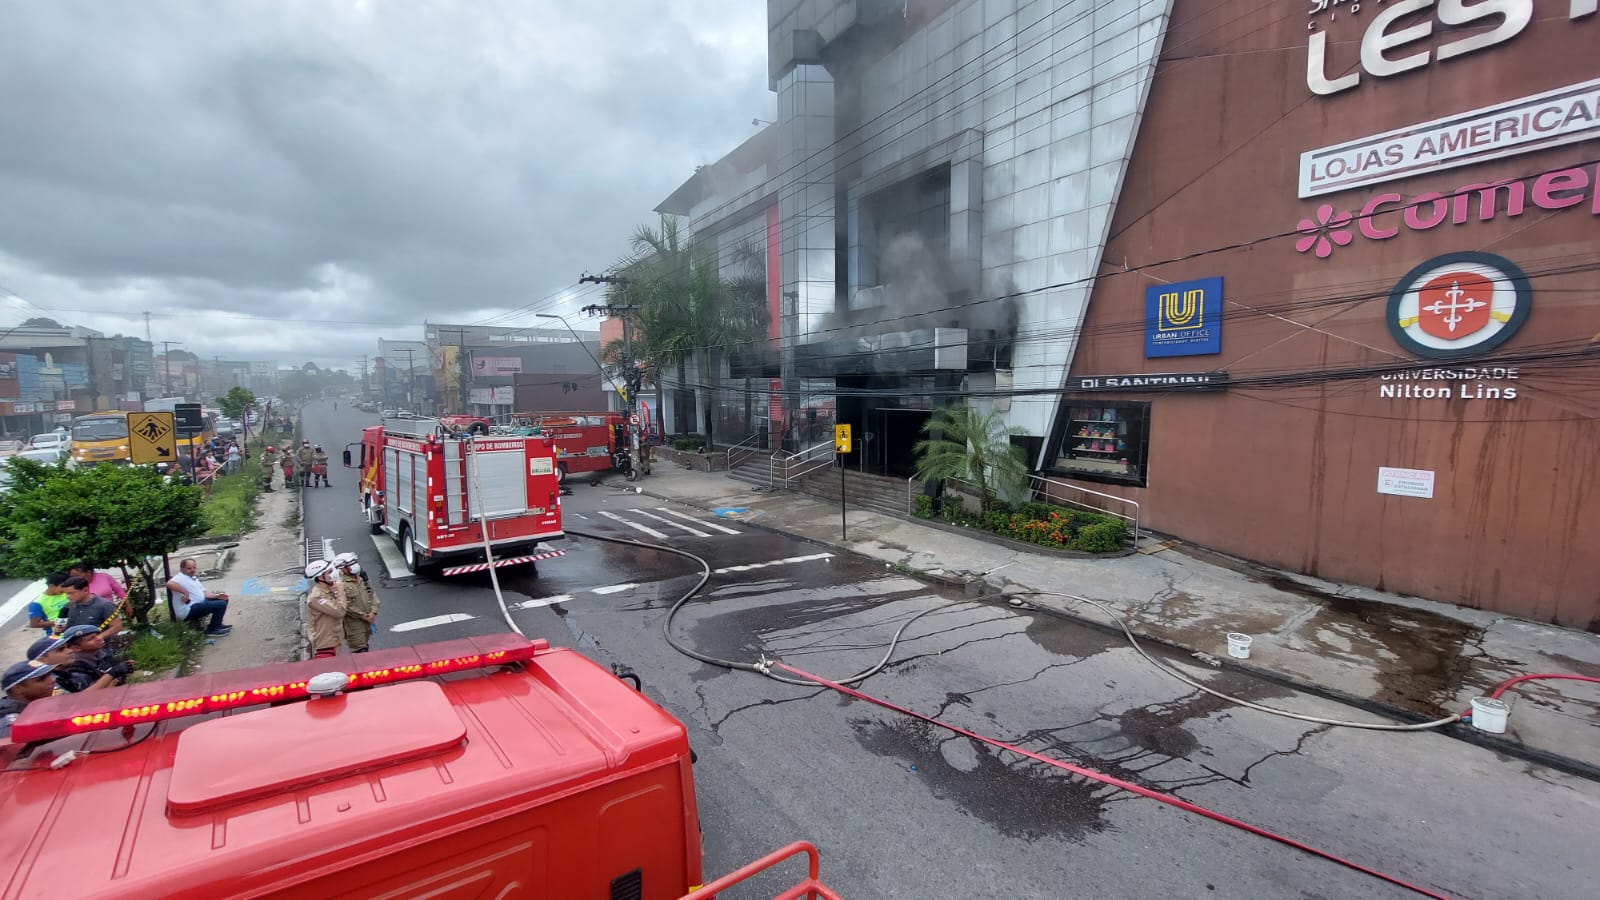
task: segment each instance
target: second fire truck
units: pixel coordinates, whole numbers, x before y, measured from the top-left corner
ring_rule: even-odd
[[[408,570],[419,575],[438,569],[444,576],[487,570],[492,552],[494,567],[529,564],[565,554],[547,544],[563,538],[555,446],[543,437],[459,435],[450,432],[433,419],[391,419],[364,430],[361,441],[344,450],[344,466],[359,469],[358,498],[373,534],[386,533],[397,542]]]

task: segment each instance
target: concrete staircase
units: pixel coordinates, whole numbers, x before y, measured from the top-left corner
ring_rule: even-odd
[[[846,469],[844,488],[847,506],[900,516],[907,516],[907,481],[903,478],[868,474]],[[793,489],[816,498],[837,503],[840,496],[840,474],[837,468],[825,468],[809,474],[790,484]]]

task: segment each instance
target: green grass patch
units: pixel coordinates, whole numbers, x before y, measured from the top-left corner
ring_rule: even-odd
[[[254,522],[256,501],[260,488],[259,473],[246,467],[235,473],[215,479],[210,495],[202,502],[202,511],[207,527],[205,537],[239,536],[249,531]]]
[[[149,671],[155,674],[145,679],[162,677],[175,668],[188,662],[191,657],[201,646],[204,640],[201,632],[182,624],[170,622],[159,622],[137,635],[128,646],[127,655],[135,670],[136,676],[129,680],[142,680],[137,677],[138,671]]]

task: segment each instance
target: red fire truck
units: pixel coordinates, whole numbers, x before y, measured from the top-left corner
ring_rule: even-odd
[[[546,543],[563,538],[554,444],[546,438],[462,435],[445,430],[434,419],[395,419],[363,430],[361,442],[344,449],[344,466],[359,469],[358,497],[373,534],[387,532],[399,545],[408,570],[419,574],[439,567],[446,576],[488,569],[484,532],[485,519],[495,567],[526,564],[563,555],[566,551],[547,548]]]
[[[539,428],[542,436],[551,440],[558,450],[558,477],[564,482],[568,477],[584,473],[601,473],[619,469],[619,449],[628,449],[626,415],[616,412],[561,412],[539,413],[525,412],[512,414],[511,421],[514,428]]]
[[[669,900],[701,888],[701,846],[689,744],[684,726],[641,693],[579,653],[504,633],[337,658],[353,670],[339,673],[328,659],[226,671],[48,698],[31,702],[11,726],[11,744],[0,743],[0,765],[8,782],[0,796],[0,895],[9,900],[70,897],[139,900],[144,898],[467,897]],[[801,841],[706,886],[705,897],[789,856],[809,856],[809,878],[778,896],[837,899],[817,881],[816,848]]]

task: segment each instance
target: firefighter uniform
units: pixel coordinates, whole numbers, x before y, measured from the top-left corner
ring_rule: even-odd
[[[330,583],[311,573],[312,580],[306,600],[307,620],[315,658],[324,658],[336,655],[343,633],[343,623],[346,614],[347,600],[343,585],[336,579]],[[313,563],[312,567],[320,565],[326,567],[325,563]]]
[[[341,571],[341,582],[347,601],[343,629],[345,642],[352,652],[366,652],[369,648],[369,642],[373,627],[366,617],[377,614],[380,602],[365,575]]]
[[[314,469],[313,486],[331,486],[327,476],[328,455],[319,447],[313,451],[311,458]]]
[[[313,460],[313,452],[309,442],[302,442],[295,455],[299,471],[300,485],[305,486],[310,485],[310,473]]]
[[[260,455],[260,473],[262,490],[269,492],[273,491],[272,484],[276,457],[275,448],[271,446],[267,446]]]

